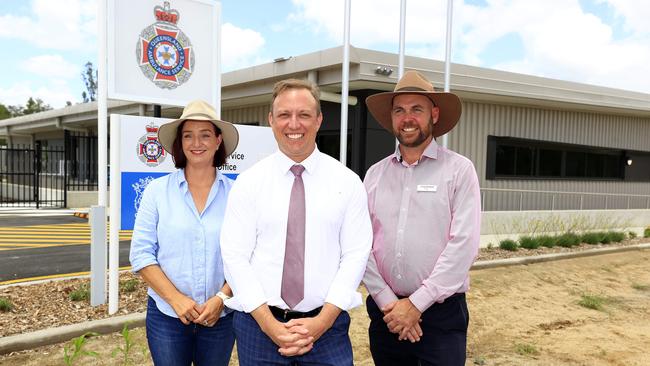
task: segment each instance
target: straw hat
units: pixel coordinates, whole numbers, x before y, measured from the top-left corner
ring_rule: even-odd
[[[393,133],[391,114],[393,98],[397,95],[402,94],[420,94],[425,96],[432,100],[435,105],[439,108],[439,120],[434,124],[433,131],[433,136],[436,137],[443,135],[453,129],[460,117],[462,108],[460,100],[454,93],[438,92],[435,91],[432,84],[422,75],[416,71],[411,70],[405,72],[403,76],[398,82],[393,92],[385,92],[372,95],[366,98],[366,104],[373,117],[377,120],[382,127]]]
[[[178,125],[187,120],[206,121],[211,122],[220,129],[226,156],[230,155],[237,147],[239,139],[239,134],[237,129],[232,123],[220,120],[217,117],[216,112],[210,104],[202,100],[196,100],[191,102],[185,107],[181,116],[179,119],[161,125],[158,131],[158,139],[166,151],[171,154],[173,143],[176,137]]]

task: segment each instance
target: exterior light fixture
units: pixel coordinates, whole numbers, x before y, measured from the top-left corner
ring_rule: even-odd
[[[626,163],[629,167],[630,166],[633,164],[633,160],[632,159],[628,157],[626,161]]]
[[[375,70],[375,74],[387,76],[391,75],[393,71],[393,69],[387,66],[378,66]]]
[[[273,62],[276,63],[286,61],[292,58],[292,56],[288,56],[290,57],[279,57],[274,59]]]

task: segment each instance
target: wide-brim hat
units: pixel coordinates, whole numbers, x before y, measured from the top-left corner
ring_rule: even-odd
[[[161,125],[158,131],[158,140],[167,152],[171,154],[173,143],[176,138],[178,127],[181,123],[187,120],[206,121],[212,122],[221,131],[222,139],[222,143],[224,146],[226,156],[230,155],[237,147],[239,139],[239,133],[235,126],[231,123],[218,119],[216,112],[210,104],[202,100],[196,100],[191,102],[185,107],[181,116],[179,119]]]
[[[432,100],[435,105],[439,108],[439,120],[434,124],[433,131],[433,136],[436,137],[443,135],[453,129],[460,117],[462,109],[460,99],[454,93],[440,92],[436,92],[432,84],[422,75],[416,71],[411,70],[405,72],[403,76],[398,82],[393,92],[385,92],[372,95],[366,98],[366,104],[368,109],[372,115],[379,124],[393,134],[391,114],[393,98],[397,95],[404,94],[420,94],[425,96]]]

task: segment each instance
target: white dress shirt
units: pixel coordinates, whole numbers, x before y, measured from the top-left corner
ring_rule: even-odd
[[[300,164],[305,167],[302,177],[304,183],[306,204],[304,298],[293,310],[305,312],[323,306],[325,302],[332,304],[343,310],[348,310],[361,304],[361,296],[357,290],[365,269],[372,242],[372,229],[368,211],[366,192],[362,183],[357,175],[334,159],[316,150]],[[289,202],[294,176],[289,169],[296,163],[279,150],[239,175],[230,193],[221,234],[221,246],[226,278],[234,293],[234,297],[227,302],[227,306],[240,311],[251,312],[265,303],[285,309],[289,308],[281,297],[281,291]]]

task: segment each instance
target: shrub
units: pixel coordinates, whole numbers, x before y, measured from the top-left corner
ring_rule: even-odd
[[[120,283],[120,289],[125,292],[133,292],[137,289],[138,285],[138,280],[136,279],[130,279]]]
[[[70,300],[74,301],[78,301],[87,300],[90,298],[90,292],[87,284],[82,284],[79,288],[72,291],[69,295]]]
[[[537,355],[540,353],[539,352],[534,345],[528,344],[516,344],[515,349],[516,352],[521,355]]]
[[[509,251],[517,251],[518,249],[518,244],[514,240],[506,239],[507,240],[502,240],[499,244],[499,248]]]
[[[644,238],[649,238],[650,236],[650,227],[646,227],[648,228],[645,228],[644,233]]]
[[[637,237],[637,233],[634,231],[629,231],[628,234],[628,238],[631,239],[635,239]]]
[[[611,231],[607,233],[611,241],[618,243],[623,241],[624,239],[625,241],[625,233],[621,232],[613,231]]]
[[[551,248],[557,245],[557,236],[543,235],[538,237],[537,238],[537,239],[540,245],[549,248]]]
[[[13,310],[14,306],[12,302],[8,299],[4,298],[0,298],[0,312],[9,312]]]
[[[539,241],[534,237],[528,236],[524,236],[519,239],[519,246],[526,249],[537,249],[540,245]]]
[[[611,243],[612,239],[610,233],[611,232],[602,232],[601,234],[601,238],[600,242],[603,244],[607,244]]]
[[[564,247],[572,247],[577,245],[580,244],[580,237],[574,233],[567,233],[560,235],[557,239],[557,245]]]
[[[595,310],[602,310],[606,299],[603,297],[596,295],[582,294],[581,299],[578,303],[579,305],[584,307],[587,308]]]
[[[587,232],[589,233],[584,233],[581,238],[581,241],[585,243],[593,245],[598,244],[600,243],[601,239],[602,233],[596,232]]]

